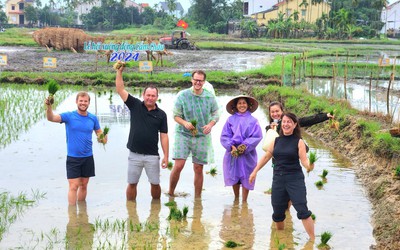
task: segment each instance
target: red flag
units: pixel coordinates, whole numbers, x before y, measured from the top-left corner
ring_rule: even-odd
[[[188,24],[184,21],[183,20],[179,20],[177,23],[178,28],[179,27],[183,27],[181,28],[186,29],[188,28]]]

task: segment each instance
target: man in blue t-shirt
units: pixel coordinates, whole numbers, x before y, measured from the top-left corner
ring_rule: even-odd
[[[76,205],[76,201],[85,201],[87,193],[87,187],[90,177],[95,176],[95,169],[92,146],[92,134],[94,130],[100,142],[105,143],[107,142],[107,135],[100,141],[100,136],[102,133],[97,117],[87,111],[90,104],[90,95],[86,92],[79,92],[76,98],[77,110],[75,111],[58,114],[53,113],[52,107],[48,99],[44,100],[47,107],[46,115],[48,120],[52,122],[65,123],[66,131],[67,153],[67,159],[66,163],[67,177],[69,184],[68,201],[70,205]]]

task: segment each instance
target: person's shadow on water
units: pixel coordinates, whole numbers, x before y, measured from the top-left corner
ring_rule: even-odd
[[[77,205],[73,205],[68,207],[68,211],[69,221],[67,225],[66,232],[66,249],[92,249],[94,233],[95,232],[93,224],[89,223],[89,218],[87,212],[87,205],[85,201],[78,201]]]
[[[293,219],[291,215],[290,210],[288,209],[285,214],[286,214],[285,225],[283,230],[277,230],[274,222],[272,222],[271,228],[270,245],[270,249],[272,250],[289,249],[295,249],[295,244],[293,234],[294,229],[293,226]],[[313,250],[314,248],[314,242],[312,241],[307,241],[301,250]]]
[[[159,215],[161,210],[161,204],[159,199],[157,200],[153,199],[151,202],[150,213],[147,220],[141,224],[137,211],[136,206],[136,201],[127,201],[126,206],[128,214],[127,228],[128,242],[128,249],[159,249],[159,245],[160,246],[167,244],[161,240],[159,233],[160,225]]]
[[[254,242],[254,229],[253,214],[252,210],[248,208],[248,203],[243,203],[240,207],[239,200],[235,200],[232,206],[226,206],[223,213],[222,224],[220,232],[220,237],[223,241],[224,246],[223,249],[230,249],[225,246],[227,242],[231,241],[239,245],[239,249],[252,249]]]
[[[173,219],[169,220],[169,230],[168,234],[171,241],[170,241],[168,245],[169,249],[183,249],[187,250],[210,249],[210,236],[204,226],[202,220],[203,207],[201,198],[194,198],[192,210],[188,206],[188,211],[187,218],[184,218],[180,221]],[[181,211],[184,207],[178,207]],[[174,199],[170,199],[170,202],[174,201]]]

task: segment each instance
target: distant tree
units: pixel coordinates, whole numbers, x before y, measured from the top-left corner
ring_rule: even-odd
[[[224,21],[228,21],[232,19],[238,20],[243,19],[243,4],[242,0],[235,0],[231,2],[230,3],[230,4],[225,6],[219,10],[221,10],[221,17],[222,17]]]
[[[140,15],[140,17],[142,21],[143,24],[146,25],[150,24],[151,25],[153,24],[156,17],[156,13],[155,10],[149,7],[145,7],[143,11]]]
[[[141,24],[142,22],[139,11],[136,7],[131,6],[127,8],[129,15],[130,19],[130,23],[131,25],[136,24]]]
[[[37,8],[43,7],[42,6],[42,4],[40,0],[35,0],[35,4]]]
[[[198,28],[206,30],[210,32],[214,32],[215,24],[221,21],[224,21],[222,14],[224,6],[227,6],[226,0],[193,0],[193,3],[189,18],[193,20],[196,24]]]
[[[256,37],[258,33],[258,29],[257,24],[254,20],[244,20],[244,18],[241,22],[242,31],[245,35],[247,37],[252,37],[252,38]]]
[[[167,6],[169,10],[169,13],[172,15],[174,15],[175,10],[176,12],[177,7],[176,0],[166,0]]]
[[[0,3],[0,26],[4,24],[7,24],[8,23],[8,19],[4,11],[3,10],[3,6],[1,2]]]
[[[36,8],[30,5],[29,5],[24,9],[25,13],[25,17],[29,24],[32,24],[37,22],[39,18],[38,17],[38,13]]]
[[[39,9],[37,10],[38,14],[39,22],[44,25],[46,26],[48,25],[52,26],[53,25],[59,25],[60,23],[60,16],[57,14],[51,11],[50,6],[46,5],[41,9]]]

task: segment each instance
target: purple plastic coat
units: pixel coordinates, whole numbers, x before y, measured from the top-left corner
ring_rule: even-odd
[[[251,185],[249,182],[249,176],[257,164],[257,156],[256,147],[262,139],[262,131],[257,119],[253,117],[249,111],[242,114],[237,112],[228,118],[222,130],[220,141],[222,145],[226,150],[223,161],[223,167],[225,186],[232,186],[240,182],[242,186],[249,190],[254,190],[254,181]],[[231,145],[238,146],[241,144],[245,144],[247,148],[243,154],[236,158],[231,155]]]

